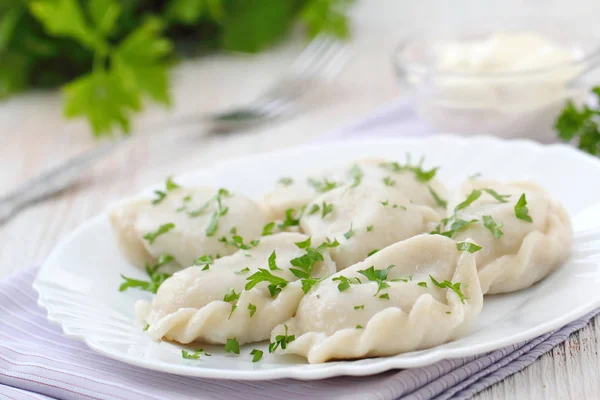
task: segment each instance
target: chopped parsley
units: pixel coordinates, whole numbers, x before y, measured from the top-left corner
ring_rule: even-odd
[[[247,267],[243,268],[243,269],[238,271],[234,271],[234,273],[239,275],[242,274],[248,273],[251,270]]]
[[[422,281],[423,282],[418,282],[417,285],[420,286],[427,288],[428,287],[426,282]]]
[[[437,206],[442,208],[445,209],[447,208],[447,201],[440,196],[431,186],[428,186],[429,191],[433,198]]]
[[[279,271],[283,270],[281,268],[277,267],[276,262],[276,253],[274,250],[269,257],[268,260],[268,265],[270,270],[273,271],[279,270]]]
[[[475,190],[477,189],[473,190],[472,190],[465,200],[457,205],[454,210],[455,213],[468,207],[474,202],[482,195],[481,190]]]
[[[283,177],[278,180],[278,183],[284,186],[288,186],[292,184],[293,184],[294,180],[292,178],[288,177]]]
[[[243,238],[238,235],[233,235],[230,241],[224,236],[218,239],[218,241],[227,245],[233,246],[241,250],[249,250],[257,246],[260,242],[260,240],[252,240],[247,244],[245,244]]]
[[[511,197],[511,195],[504,195],[498,194],[495,190],[488,188],[483,188],[485,189],[481,189],[490,195],[494,198],[501,203],[506,203],[508,202],[507,198]]]
[[[167,194],[167,192],[180,188],[180,186],[173,181],[171,177],[168,177],[165,184],[165,191],[155,190],[154,193],[155,193],[157,197],[152,201],[152,204],[155,205],[159,204],[166,198]]]
[[[301,207],[298,211],[297,215],[293,216],[296,211],[294,208],[287,209],[285,212],[285,218],[278,226],[282,231],[289,227],[298,226],[300,219],[304,213],[305,207]]]
[[[258,349],[253,349],[249,354],[253,356],[252,363],[260,361],[263,356],[263,351]]]
[[[224,347],[224,348],[227,353],[240,354],[239,343],[236,338],[232,339],[228,338]]]
[[[456,293],[459,298],[464,305],[465,301],[466,300],[467,300],[466,296],[462,293],[461,288],[460,290],[462,284],[458,282],[454,283],[450,281],[446,280],[439,282],[433,278],[430,274],[430,278],[433,284],[440,288],[445,288],[451,290],[455,293]]]
[[[303,249],[310,247],[311,243],[311,237],[309,237],[305,240],[300,242],[296,242],[295,244],[298,248]]]
[[[517,218],[527,222],[532,223],[533,221],[530,215],[529,216],[529,211],[527,206],[527,202],[525,193],[523,193],[514,207],[515,214]]]
[[[314,188],[317,192],[322,193],[327,192],[341,186],[341,184],[337,182],[331,181],[324,177],[322,181],[311,178],[308,179],[308,184]]]
[[[145,332],[149,329],[150,325],[151,324],[146,324],[144,328],[143,329],[144,333]]]
[[[353,180],[353,181],[350,187],[353,188],[359,186],[362,181],[364,174],[360,167],[358,165],[354,165],[349,169],[349,174]]]
[[[443,219],[441,222],[431,234],[438,234],[452,238],[457,232],[469,227],[472,224],[478,222],[478,219],[465,220],[461,219],[457,219],[455,215],[451,216],[453,217]],[[454,220],[450,226],[448,230],[442,230],[442,227],[445,227],[454,217]]]
[[[230,319],[233,313],[237,308],[237,305],[232,305],[231,308],[230,315],[229,313],[228,319]]]
[[[375,249],[371,251],[367,254],[367,257],[369,257],[375,254],[379,251],[379,249]]]
[[[158,237],[169,232],[170,231],[175,228],[175,224],[173,223],[168,223],[161,225],[156,231],[147,233],[143,235],[143,238],[148,241],[149,244],[152,245],[156,239]]]
[[[188,212],[188,217],[194,218],[205,214],[206,211],[215,200],[218,206],[217,212],[223,212],[224,208],[222,207],[221,202],[223,198],[232,197],[232,194],[227,190],[223,188],[220,188],[215,195],[205,202],[202,206],[195,210]],[[225,210],[223,215],[225,215],[227,211]],[[206,236],[212,236],[211,234]]]
[[[124,281],[119,287],[119,291],[122,292],[130,288],[135,288],[153,293],[157,293],[157,291],[164,281],[172,275],[164,273],[159,273],[158,270],[163,266],[168,264],[174,260],[174,257],[168,254],[161,254],[158,259],[156,264],[152,265],[146,264],[145,269],[150,281],[144,281],[131,278],[121,275]]]
[[[504,234],[502,230],[500,229],[503,227],[503,223],[498,224],[494,221],[492,217],[488,215],[484,215],[482,218],[484,226],[491,232],[493,236],[497,239],[501,238]]]
[[[290,268],[289,271],[297,277],[301,279],[306,278],[310,278],[312,271],[314,265],[318,262],[324,261],[323,255],[316,249],[308,247],[305,254],[299,257],[295,258],[290,261],[290,264],[297,268]]]
[[[309,210],[308,213],[308,215],[313,215],[319,212],[320,208],[320,206],[316,204],[313,204]]]
[[[322,279],[312,278],[303,278],[305,279],[301,279],[302,289],[305,294],[309,292],[311,290],[313,286],[320,282],[321,282]],[[320,298],[319,294],[316,296]]]
[[[384,200],[386,201],[380,201],[380,205],[381,203],[384,207],[389,205],[389,200]]]
[[[156,190],[154,192],[156,196],[156,198],[152,200],[152,204],[155,205],[159,204],[165,199],[167,195],[164,191]]]
[[[295,335],[288,335],[288,329],[287,325],[284,325],[285,329],[285,334],[283,335],[278,335],[275,337],[275,341],[270,343],[269,346],[269,353],[273,353],[279,346],[284,351],[287,347],[287,345],[295,340]]]
[[[247,308],[249,311],[250,318],[251,316],[252,318],[258,308],[254,305],[255,304],[249,303],[247,307]]]
[[[228,207],[223,206],[222,202],[221,191],[225,189],[220,189],[218,194],[216,198],[217,206],[217,210],[212,214],[211,219],[205,230],[205,233],[207,237],[214,236],[218,228],[218,222],[220,218],[226,215],[229,209]]]
[[[344,232],[344,236],[348,241],[353,235],[354,237],[354,233],[352,221],[349,229],[345,234]]]
[[[388,293],[387,293],[380,295],[379,298],[382,299],[387,299],[389,300],[390,298]]]
[[[354,306],[354,310],[360,310],[364,309],[364,305],[356,305],[358,306]]]
[[[275,222],[269,222],[264,226],[262,231],[261,236],[266,236],[271,235],[273,234],[273,230],[275,226]]]
[[[366,277],[370,281],[378,283],[378,288],[374,296],[377,296],[381,290],[389,287],[389,285],[386,281],[388,275],[390,270],[396,266],[392,264],[385,269],[377,270],[372,266],[365,270],[356,271]]]
[[[332,212],[333,212],[334,206],[333,204],[328,204],[325,202],[323,202],[322,205],[322,211],[321,215],[323,219],[329,214]]]
[[[446,311],[445,314],[451,314],[451,312],[450,311]]]
[[[224,296],[223,301],[226,302],[233,302],[238,300],[240,295],[238,292],[237,294],[233,288],[230,288],[226,294]]]
[[[380,167],[397,173],[408,172],[413,172],[417,180],[421,182],[427,182],[434,178],[439,168],[436,167],[428,171],[423,169],[422,166],[424,159],[423,157],[418,165],[412,165],[410,160],[410,156],[408,154],[406,164],[401,164],[397,162],[385,162],[380,164]]]
[[[274,275],[269,271],[260,267],[259,270],[247,278],[247,282],[245,286],[245,290],[250,290],[258,284],[262,282],[269,282],[268,289],[272,297],[274,297],[281,292],[282,289],[287,286],[289,282],[285,279]]]
[[[368,232],[372,232],[374,230],[374,226],[372,225],[370,225],[366,227],[366,231]]]
[[[351,284],[361,284],[360,278],[356,277],[348,278],[342,275],[334,278],[333,277],[332,281],[338,281],[340,282],[337,287],[340,292],[342,292],[348,289],[349,289]]]
[[[196,360],[199,359],[201,354],[203,354],[206,356],[211,356],[211,354],[207,353],[202,349],[197,349],[193,351],[195,352],[190,352],[186,350],[181,350],[182,358],[187,359],[192,359]]]
[[[193,261],[193,265],[197,266],[201,266],[204,265],[205,269],[208,269],[209,265],[213,264],[214,260],[212,256],[208,255],[204,255],[204,256],[199,257]]]
[[[482,249],[482,247],[470,242],[460,242],[456,243],[456,247],[458,251],[466,251],[470,253],[474,253]]]
[[[363,329],[363,326],[361,325],[356,325],[355,329]]]
[[[392,177],[386,176],[383,180],[384,184],[389,187],[391,187],[395,186],[396,182],[396,181],[391,178]]]

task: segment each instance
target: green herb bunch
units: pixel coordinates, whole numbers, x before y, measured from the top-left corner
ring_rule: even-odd
[[[148,99],[167,106],[171,103],[169,69],[179,57],[197,55],[222,49],[230,51],[258,52],[282,39],[296,23],[303,25],[309,38],[321,33],[344,37],[349,33],[346,13],[351,0],[86,0],[2,0],[0,4],[0,99],[31,88],[49,88],[62,87],[65,95],[64,113],[67,118],[82,117],[87,119],[95,135],[111,134],[117,127],[126,133],[130,131],[131,116],[142,109],[144,101]]]
[[[578,148],[592,155],[600,156],[600,109],[591,109],[588,105],[584,105],[580,108],[570,99],[561,113],[556,120],[555,127],[560,138],[566,142],[577,141]],[[598,102],[600,102],[600,86],[592,88],[591,92],[595,97]]]

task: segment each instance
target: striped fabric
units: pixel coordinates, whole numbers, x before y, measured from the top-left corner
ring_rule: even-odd
[[[108,359],[91,351],[82,343],[63,338],[60,328],[46,321],[45,314],[36,304],[36,294],[31,286],[36,270],[25,270],[0,282],[0,399],[56,399],[73,400],[77,399],[168,400],[191,399],[284,399],[289,400],[304,399],[376,399],[380,400],[405,399],[468,399],[478,392],[520,370],[564,340],[573,332],[583,327],[597,312],[592,313],[556,331],[527,342],[505,348],[482,356],[447,360],[422,368],[389,372],[369,377],[342,377],[318,381],[281,380],[264,382],[226,381],[183,377],[146,370]]]

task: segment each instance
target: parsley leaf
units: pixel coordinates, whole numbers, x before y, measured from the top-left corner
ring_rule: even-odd
[[[372,266],[365,270],[356,271],[366,277],[370,281],[376,282],[378,285],[377,291],[374,296],[375,296],[383,289],[389,287],[389,285],[386,281],[388,275],[390,270],[396,266],[392,264],[385,269],[377,270]]]
[[[283,230],[284,230],[289,227],[298,226],[305,209],[304,207],[303,207],[298,210],[298,212],[296,216],[293,214],[297,211],[293,208],[287,209],[285,213],[285,219],[279,224],[279,228]]]
[[[205,356],[211,356],[211,354],[207,353],[202,349],[197,349],[193,352],[190,352],[186,350],[181,350],[182,358],[187,359],[192,359],[196,360],[200,358],[200,355],[204,353]]]
[[[380,164],[380,167],[389,170],[393,172],[400,173],[409,171],[414,173],[416,179],[421,182],[427,182],[434,178],[439,168],[435,167],[428,171],[423,169],[422,166],[424,159],[422,159],[420,163],[416,165],[412,165],[410,161],[410,157],[407,156],[406,164],[403,165],[397,162],[385,162]]]
[[[475,189],[469,194],[465,200],[457,205],[454,210],[455,213],[468,207],[469,206],[478,199],[482,195],[481,190],[477,190]]]
[[[218,228],[218,223],[219,219],[227,214],[229,208],[222,205],[222,201],[221,196],[218,195],[216,199],[217,203],[217,210],[212,214],[211,219],[209,223],[205,229],[205,233],[207,237],[214,236]]]
[[[451,281],[445,280],[441,283],[434,279],[433,276],[429,275],[430,278],[432,282],[435,285],[440,288],[445,288],[451,290],[458,295],[459,298],[463,304],[464,304],[467,299],[465,295],[462,292],[460,288],[461,287],[461,283],[457,282],[458,283],[452,283]]]
[[[228,338],[224,347],[224,348],[227,353],[240,354],[239,343],[236,338],[232,339]]]
[[[391,187],[395,186],[396,182],[390,177],[388,176],[384,178],[383,181],[386,186]]]
[[[250,353],[253,357],[252,362],[258,362],[263,356],[263,351],[262,351],[258,349],[253,349]]]
[[[327,192],[341,186],[341,184],[337,182],[331,181],[330,181],[326,178],[325,178],[321,181],[311,178],[308,179],[308,184],[314,188],[317,192],[322,193]]]
[[[298,268],[290,268],[289,271],[297,277],[301,279],[306,279],[311,278],[312,270],[314,265],[318,262],[324,261],[324,257],[318,250],[308,247],[305,254],[299,257],[292,259],[290,262],[291,265]]]
[[[352,184],[351,184],[350,188],[354,188],[360,185],[364,176],[364,174],[360,167],[358,165],[354,165],[349,169],[349,174],[353,180]]]
[[[390,298],[388,293],[387,293],[380,295],[379,298],[382,299],[387,299],[389,300]]]
[[[223,301],[226,302],[233,302],[238,300],[240,295],[240,293],[236,293],[234,289],[232,288],[230,288],[226,294],[224,296]]]
[[[529,216],[529,211],[527,206],[527,202],[525,193],[523,193],[514,207],[515,214],[517,218],[523,220],[527,222],[532,223],[533,221],[530,215]]]
[[[285,329],[285,334],[283,335],[278,335],[275,337],[275,341],[270,343],[269,346],[269,353],[272,353],[279,347],[284,350],[286,349],[287,345],[295,340],[295,335],[288,335],[288,329],[287,325],[284,325]]]
[[[576,103],[569,99],[563,110],[556,120],[554,127],[558,133],[558,136],[564,141],[569,142],[575,139],[578,141],[578,148],[592,155],[600,156],[600,129],[598,125],[598,116],[600,113],[598,110],[591,109],[588,105],[584,104],[581,108],[577,108]],[[590,92],[598,99],[600,99],[600,87],[594,87]]]
[[[262,231],[261,236],[266,236],[271,235],[273,234],[273,230],[275,226],[275,222],[269,222],[264,226]]]
[[[250,317],[253,317],[257,309],[257,308],[254,304],[250,303],[249,303],[247,307],[249,311]]]
[[[434,199],[435,202],[437,206],[442,208],[445,209],[447,208],[447,201],[440,196],[431,186],[428,186],[429,191]]]
[[[199,257],[193,261],[193,265],[200,266],[205,265],[203,266],[208,266],[214,263],[214,260],[212,256],[208,255],[204,255],[204,256]]]
[[[366,231],[368,232],[372,232],[374,230],[374,226],[372,225],[370,225],[366,227]]]
[[[375,254],[379,251],[379,249],[375,249],[371,251],[367,254],[367,257],[369,257]]]
[[[361,325],[356,325],[355,329],[363,329],[363,326]]]
[[[234,271],[234,273],[240,275],[240,274],[244,274],[250,271],[251,270],[247,267],[244,268],[238,271]]]
[[[282,269],[277,267],[276,262],[276,253],[274,250],[269,257],[268,260],[268,264],[269,268],[271,271],[275,271],[277,270],[281,271]]]
[[[467,251],[470,253],[474,253],[482,249],[482,247],[470,242],[458,242],[456,245],[457,250],[460,251]]]
[[[354,306],[354,310],[359,310],[364,309],[364,305],[356,305],[358,306]]]
[[[156,230],[157,231],[147,233],[143,235],[143,238],[148,241],[149,244],[152,245],[158,236],[168,233],[170,231],[175,228],[175,224],[171,223],[167,223],[162,225]]]
[[[158,289],[166,279],[167,279],[172,275],[164,273],[159,273],[158,270],[162,267],[174,261],[174,257],[168,254],[161,254],[156,262],[153,266],[147,265],[145,269],[147,274],[150,279],[148,282],[127,277],[121,274],[121,276],[125,281],[120,286],[119,291],[122,292],[130,288],[136,288],[144,291],[148,291],[152,293],[156,293]]]
[[[333,212],[334,206],[333,204],[328,204],[325,202],[323,202],[322,205],[322,213],[321,215],[323,219],[329,214],[332,212]]]
[[[501,238],[504,234],[502,230],[500,229],[503,227],[503,223],[498,224],[494,221],[492,217],[488,215],[485,215],[482,217],[484,226],[491,232],[496,239],[497,239]]]
[[[341,282],[337,285],[339,292],[342,292],[348,289],[349,289],[351,284],[361,284],[361,283],[360,279],[356,277],[348,278],[342,275],[332,279],[332,281],[337,281]]]
[[[238,235],[233,235],[230,241],[224,236],[218,239],[218,241],[227,245],[233,246],[241,250],[249,250],[257,246],[261,242],[258,240],[252,240],[247,244],[245,244],[243,238]]]
[[[288,285],[288,281],[285,279],[274,275],[269,271],[265,269],[259,268],[259,270],[252,275],[247,278],[247,283],[245,286],[245,290],[250,290],[258,284],[262,282],[268,282],[269,284],[268,289],[272,297],[273,297],[280,293],[283,288]]]
[[[317,213],[320,209],[320,206],[316,204],[313,204],[309,210],[308,213],[308,215],[313,215]]]
[[[315,285],[320,282],[321,282],[322,279],[312,278],[303,278],[302,280],[301,278],[302,289],[305,294],[309,292],[312,288]]]
[[[423,282],[418,282],[417,285],[420,286],[427,288],[428,287],[426,282],[422,281]]]
[[[355,235],[354,234],[353,226],[352,221],[349,229],[345,234],[344,232],[344,237],[348,240]]]
[[[506,203],[508,202],[507,198],[511,197],[511,195],[504,195],[498,194],[495,190],[488,188],[481,189],[486,192],[493,197],[498,201],[501,203]]]

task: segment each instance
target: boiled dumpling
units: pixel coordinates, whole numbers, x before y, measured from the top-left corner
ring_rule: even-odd
[[[436,169],[426,170],[422,168],[420,164],[414,165],[408,161],[404,164],[377,159],[364,159],[344,167],[340,167],[314,174],[306,179],[283,178],[278,181],[276,189],[265,195],[261,201],[261,206],[271,220],[285,220],[285,212],[290,209],[297,210],[311,202],[320,195],[336,188],[349,186],[356,187],[364,182],[398,188],[410,202],[419,205],[427,205],[442,213],[445,204],[446,190],[442,184],[435,178]]]
[[[215,260],[211,265],[190,267],[174,274],[161,285],[153,302],[139,302],[136,307],[138,315],[149,324],[147,331],[150,336],[156,339],[164,338],[183,343],[189,343],[196,340],[212,343],[224,343],[229,339],[235,338],[240,344],[268,339],[271,331],[275,326],[293,316],[308,284],[315,284],[314,278],[326,277],[335,272],[335,266],[328,253],[331,243],[317,246],[318,242],[310,244],[310,237],[296,233],[280,233],[263,238],[255,247]],[[258,282],[255,287],[248,287],[248,282]],[[272,281],[261,281],[262,277],[269,277]],[[299,277],[307,278],[298,281]]]
[[[224,189],[216,189],[205,187],[181,187],[173,183],[163,192],[157,192],[158,196],[155,200],[145,199],[138,199],[125,202],[113,209],[109,216],[118,240],[119,246],[131,263],[140,266],[153,262],[162,254],[166,253],[172,255],[178,264],[184,266],[192,265],[196,258],[206,255],[213,256],[231,254],[237,250],[236,246],[231,244],[233,236],[237,236],[249,241],[260,237],[266,219],[260,208],[250,199],[240,193],[232,193]]]
[[[371,253],[397,242],[430,230],[440,219],[439,214],[430,207],[411,203],[401,189],[384,185],[377,182],[365,182],[355,187],[340,187],[327,192],[316,198],[307,207],[301,221],[301,229],[307,234],[317,237],[335,237],[341,244],[330,252],[340,270],[365,259]]]
[[[294,317],[274,329],[270,337],[278,354],[296,354],[306,357],[310,363],[319,363],[334,359],[350,359],[377,356],[387,356],[436,346],[458,337],[466,330],[482,308],[483,297],[477,274],[474,254],[457,250],[457,244],[452,240],[443,236],[426,234],[411,238],[388,247],[363,261],[333,275],[314,287],[301,301]]]
[[[545,277],[567,259],[570,253],[572,238],[571,222],[565,209],[553,200],[548,193],[536,184],[529,182],[517,182],[503,183],[485,180],[469,180],[463,184],[453,200],[450,209],[460,208],[449,217],[447,224],[439,229],[459,241],[468,237],[484,248],[475,254],[484,293],[504,293],[526,288]],[[466,226],[452,234],[452,224],[464,224],[469,222]]]

